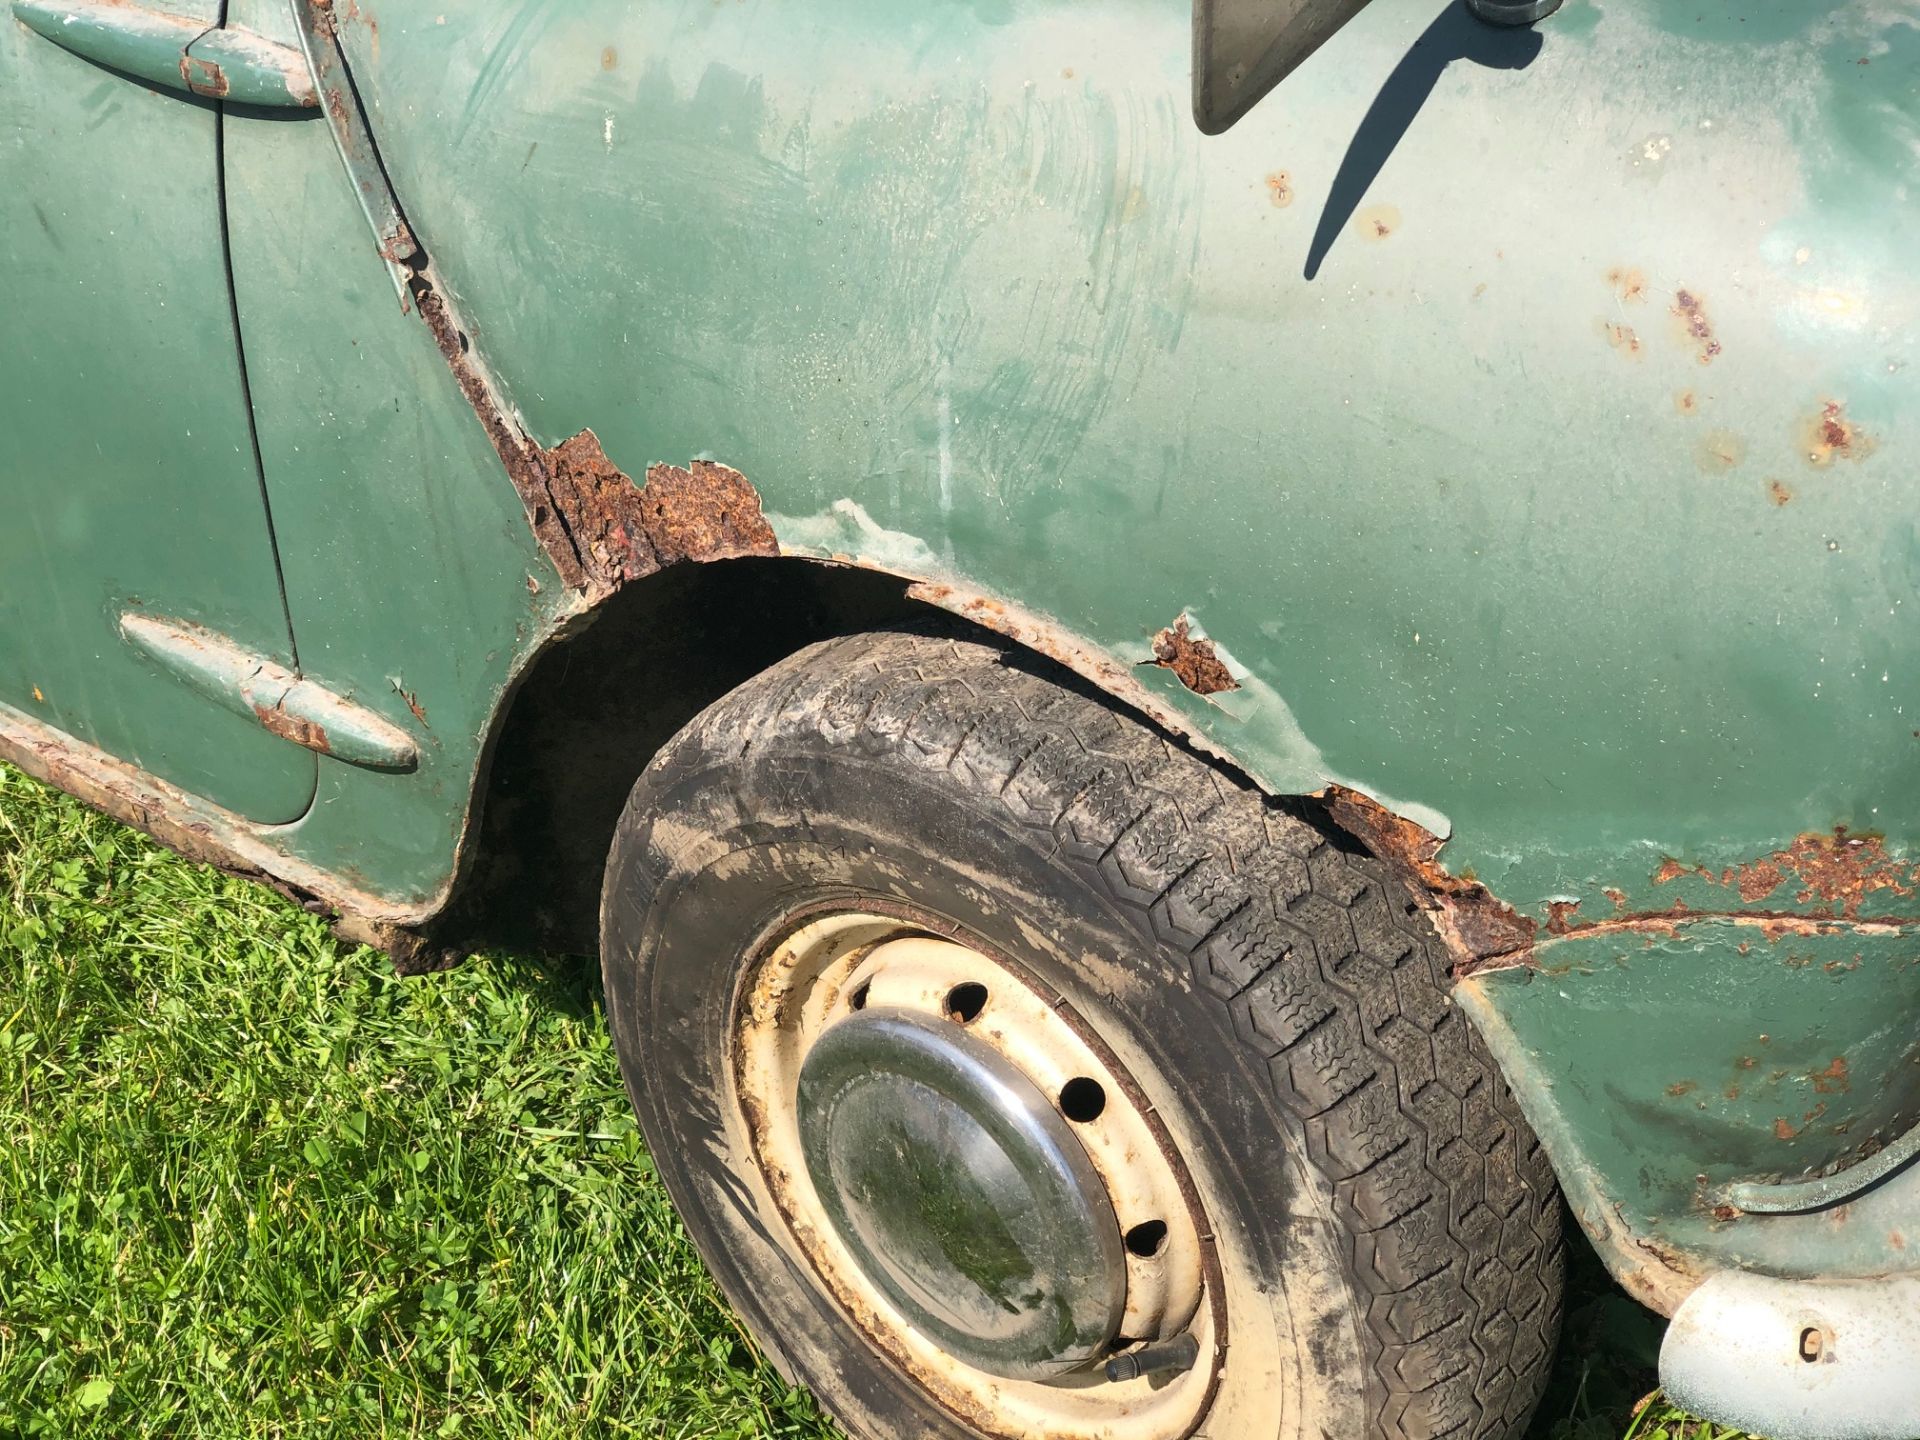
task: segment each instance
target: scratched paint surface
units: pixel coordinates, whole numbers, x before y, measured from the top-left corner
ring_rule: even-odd
[[[1201,699],[1159,667],[1139,673],[1244,765],[1281,791],[1346,782],[1452,839],[1441,858],[1540,921],[1763,908],[1897,921],[1920,912],[1898,885],[1840,902],[1788,885],[1755,902],[1721,878],[1840,827],[1910,857],[1920,768],[1920,643],[1908,618],[1920,556],[1908,478],[1920,431],[1915,392],[1914,155],[1920,152],[1920,7],[1874,0],[1817,9],[1783,0],[1714,12],[1651,0],[1574,0],[1536,32],[1490,32],[1429,0],[1380,0],[1225,137],[1202,138],[1188,117],[1187,5],[1178,0],[976,0],[932,5],[449,1],[407,9],[373,3],[342,26],[390,173],[480,347],[543,445],[591,428],[624,471],[711,456],[750,478],[786,546],[961,578],[1137,661],[1182,612],[1204,627],[1239,688]],[[1647,1005],[1648,1043],[1734,1064],[1758,1006],[1789,1012],[1822,985],[1914,1012],[1899,969],[1917,943],[1899,923],[1848,935],[1864,962],[1847,980],[1691,940],[1642,970],[1676,996],[1724,962],[1748,1006]],[[1559,1163],[1623,1165],[1604,1088],[1560,1086]],[[1603,1005],[1568,1005],[1539,1084],[1609,1059]],[[1898,1055],[1876,1041],[1854,1074],[1862,1144],[1897,1123]],[[1694,1158],[1670,1146],[1645,1184],[1615,1185],[1630,1229],[1692,1182]],[[1756,1098],[1694,1137],[1743,1164],[1773,1127]],[[1689,1234],[1704,1254],[1736,1255],[1757,1226]],[[1519,1014],[1519,978],[1492,987]]]
[[[247,648],[290,663],[291,650],[249,438],[245,397],[225,292],[212,109],[87,62],[7,16],[0,27],[0,705],[101,748],[262,823],[289,821],[306,811],[314,792],[315,758],[193,692],[120,640],[117,619],[127,609],[203,624]],[[210,25],[218,18],[213,0],[170,5],[171,11]]]

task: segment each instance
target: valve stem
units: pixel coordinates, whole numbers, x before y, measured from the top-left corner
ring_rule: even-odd
[[[1199,1356],[1200,1348],[1198,1340],[1190,1331],[1170,1341],[1155,1345],[1150,1345],[1111,1357],[1105,1363],[1104,1371],[1108,1382],[1119,1382],[1161,1372],[1185,1372],[1193,1367]]]

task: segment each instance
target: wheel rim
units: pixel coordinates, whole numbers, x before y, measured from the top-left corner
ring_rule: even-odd
[[[867,908],[793,916],[760,946],[744,972],[731,1031],[734,1088],[759,1167],[798,1247],[856,1328],[960,1418],[990,1433],[1173,1440],[1197,1426],[1217,1381],[1226,1328],[1212,1240],[1184,1162],[1140,1089],[1082,1018],[1011,959]],[[1190,1334],[1200,1357],[1191,1368],[1110,1381],[1103,1362]]]

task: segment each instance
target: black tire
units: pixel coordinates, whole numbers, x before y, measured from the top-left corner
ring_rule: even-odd
[[[1238,1315],[1219,1392],[1258,1383],[1265,1406],[1218,1402],[1196,1433],[1216,1437],[1516,1437],[1544,1383],[1559,1328],[1563,1263],[1558,1192],[1550,1167],[1481,1040],[1450,1001],[1442,945],[1396,881],[1373,859],[1018,652],[929,632],[855,635],[803,651],[714,704],[667,745],[636,784],[612,845],[603,902],[603,963],[616,1049],[658,1167],[711,1270],[776,1364],[860,1437],[978,1436],[868,1345],[822,1288],[770,1205],[728,1112],[729,967],[784,910],[821,895],[896,897],[1014,954],[1144,1059],[1189,1165],[1207,1172],[1214,1226],[1256,1283],[1265,1307]],[[1263,1353],[1271,1327],[1276,1370],[1235,1377],[1236,1359]]]

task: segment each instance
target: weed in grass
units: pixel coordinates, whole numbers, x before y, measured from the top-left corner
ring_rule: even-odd
[[[812,1401],[762,1363],[693,1255],[637,1134],[606,1033],[596,972],[580,961],[492,958],[417,980],[397,978],[383,956],[339,946],[317,920],[262,889],[187,863],[5,767],[0,767],[0,1437],[495,1437],[626,1436],[801,1440],[835,1435]],[[1567,1346],[1534,1434],[1541,1440],[1738,1440],[1633,1400],[1647,1389],[1658,1325],[1612,1289],[1589,1254],[1569,1307]]]

